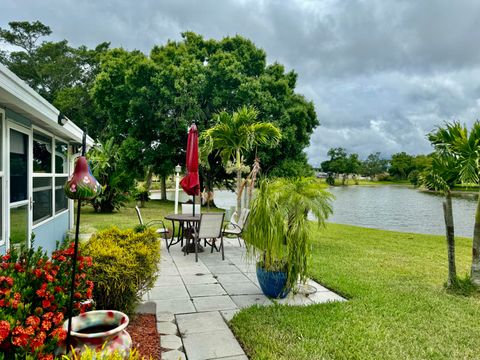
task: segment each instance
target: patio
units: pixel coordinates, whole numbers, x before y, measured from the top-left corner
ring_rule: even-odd
[[[184,255],[179,245],[172,246],[169,253],[162,241],[162,256],[160,264],[160,273],[154,288],[144,296],[144,301],[156,303],[157,329],[161,335],[161,347],[172,350],[162,353],[163,360],[186,358],[190,360],[222,359],[237,360],[248,359],[226,323],[241,309],[254,305],[273,305],[272,301],[263,295],[256,278],[255,265],[245,261],[245,248],[239,246],[237,239],[225,239],[225,261],[221,261],[221,256],[218,252],[211,253],[208,247],[205,252],[199,254],[199,261],[195,263],[194,254]],[[308,296],[300,294],[295,295],[291,294],[285,299],[274,301],[279,304],[298,305],[308,305],[333,301],[345,301],[343,298],[309,279],[308,284],[316,288],[316,292]]]

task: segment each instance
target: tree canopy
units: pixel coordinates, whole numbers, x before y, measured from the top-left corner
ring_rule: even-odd
[[[104,119],[92,102],[89,91],[97,74],[100,57],[108,49],[109,44],[105,42],[100,44],[93,49],[82,46],[77,48],[70,46],[67,40],[55,42],[49,41],[39,41],[44,37],[49,36],[52,32],[50,28],[38,21],[33,22],[21,21],[19,22],[10,22],[8,29],[0,28],[0,40],[14,46],[15,50],[0,56],[0,61],[41,95],[56,106],[59,110],[83,128],[87,127],[92,136],[97,137],[101,134],[105,125]]]
[[[95,82],[92,93],[96,103],[108,117],[111,134],[123,138],[129,136],[143,140],[145,147],[145,160],[155,166],[155,172],[163,176],[170,174],[176,162],[183,162],[187,126],[195,121],[201,133],[214,125],[214,115],[223,111],[232,112],[243,106],[253,106],[258,112],[259,121],[270,122],[279,127],[282,134],[281,144],[274,149],[259,145],[246,160],[247,165],[252,163],[255,155],[259,156],[266,172],[285,164],[302,164],[291,169],[309,169],[303,149],[309,144],[310,136],[318,122],[312,103],[295,92],[296,74],[292,71],[286,72],[283,66],[277,63],[267,65],[265,52],[254,45],[251,41],[240,36],[229,37],[219,40],[206,40],[198,34],[186,32],[180,42],[169,41],[164,45],[154,47],[148,57],[138,52],[119,49],[110,50],[102,59],[100,72]],[[209,172],[208,167],[202,171],[212,185],[223,184],[228,175],[223,172]],[[207,158],[211,165],[219,163],[214,155]]]

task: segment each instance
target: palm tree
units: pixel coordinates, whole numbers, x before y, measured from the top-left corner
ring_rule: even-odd
[[[480,162],[480,122],[476,121],[469,132],[466,127],[457,122],[447,123],[444,127],[440,127],[436,132],[429,134],[429,139],[439,154],[454,158],[455,163],[458,167],[458,180],[464,183],[474,183],[479,184]],[[471,280],[475,285],[480,286],[480,196],[479,196],[476,209],[472,248]]]
[[[456,281],[455,243],[453,214],[452,201],[452,195],[451,191],[459,178],[458,168],[455,162],[455,158],[447,154],[442,154],[437,152],[433,155],[431,167],[428,171],[420,176],[420,183],[427,188],[431,190],[435,190],[441,192],[445,197],[443,204],[444,219],[446,228],[446,236],[448,260],[448,275],[447,286],[453,285]]]
[[[237,214],[240,214],[241,204],[241,198],[240,194],[242,179],[242,171],[244,154],[259,145],[264,145],[272,147],[277,145],[282,137],[279,128],[271,123],[257,121],[258,111],[251,107],[244,106],[232,114],[222,111],[214,117],[216,124],[202,135],[203,149],[207,154],[215,150],[219,153],[225,163],[230,160],[233,162],[237,177]]]

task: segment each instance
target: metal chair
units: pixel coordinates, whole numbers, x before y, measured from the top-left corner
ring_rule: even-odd
[[[139,220],[140,225],[146,227],[156,227],[155,232],[161,236],[165,241],[166,242],[167,250],[168,252],[170,246],[168,242],[168,237],[169,231],[162,220],[153,220],[149,221],[146,223],[144,222],[142,217],[141,212],[138,206],[134,206]],[[157,225],[161,225],[161,227],[157,227],[155,226]]]
[[[241,211],[240,216],[237,223],[234,219],[235,212],[229,223],[224,227],[223,231],[223,235],[227,237],[237,237],[238,242],[240,247],[242,247],[241,236],[246,225],[248,220],[249,212],[250,214],[250,209],[244,208]]]
[[[204,239],[209,246],[211,246],[211,252],[213,252],[214,247],[217,251],[217,252],[221,250],[222,254],[222,260],[225,260],[224,251],[223,236],[222,227],[224,219],[225,213],[203,213],[200,217],[200,222],[198,228],[194,226],[195,261],[198,262],[198,244],[201,239]],[[216,242],[220,238],[220,245],[217,249]]]

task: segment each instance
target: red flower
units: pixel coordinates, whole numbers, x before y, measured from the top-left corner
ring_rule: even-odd
[[[11,258],[11,257],[10,253],[8,253],[2,257],[2,260],[6,262],[7,261]]]
[[[52,354],[48,354],[46,355],[41,355],[39,356],[39,360],[53,360],[54,358]]]
[[[33,273],[37,278],[40,278],[42,274],[42,271],[39,269],[35,269],[34,268]]]
[[[13,330],[12,335],[12,344],[19,347],[23,347],[27,345],[28,341],[28,336],[22,326],[18,326]]]
[[[34,351],[44,344],[46,337],[46,333],[42,331],[37,334],[31,342],[31,347],[32,351]]]
[[[82,297],[81,293],[79,292],[75,292],[74,294],[74,298],[77,299],[81,299]]]
[[[17,292],[15,292],[14,295],[14,299],[16,300],[20,300],[21,298],[21,294]]]
[[[47,284],[45,283],[43,283],[40,289],[37,290],[36,293],[39,297],[44,297],[46,296],[46,292]]]
[[[2,262],[0,265],[2,268],[3,269],[7,269],[9,266],[9,264],[5,262]]]
[[[41,321],[37,316],[31,315],[26,320],[26,324],[34,327],[35,328],[39,326]]]
[[[42,316],[44,320],[51,320],[53,318],[54,314],[52,312],[48,312],[46,313]]]
[[[41,326],[42,330],[49,331],[52,326],[52,325],[51,321],[45,320],[43,321]]]
[[[62,312],[58,312],[54,315],[53,320],[53,321],[55,325],[59,325],[62,321],[64,318],[64,316]]]
[[[0,323],[0,343],[2,343],[2,341],[8,337],[10,330],[10,326],[9,322],[5,321],[6,320],[1,320]]]
[[[44,309],[48,309],[51,305],[50,301],[46,300],[42,300],[42,306]]]
[[[14,267],[15,271],[20,272],[24,272],[24,270],[21,264],[19,263],[15,263]]]
[[[9,277],[5,277],[5,280],[10,287],[12,287],[14,283],[14,282],[13,278]]]
[[[61,327],[57,327],[56,329],[51,332],[51,336],[53,337],[57,337],[59,341],[63,341],[65,340],[67,335],[67,331]]]
[[[45,277],[48,282],[52,282],[54,281],[54,277],[51,275],[46,273],[45,276]]]

